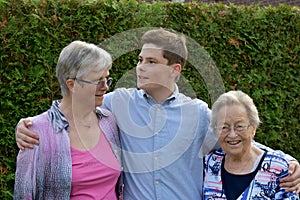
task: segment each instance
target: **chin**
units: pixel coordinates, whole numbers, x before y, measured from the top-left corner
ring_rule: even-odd
[[[100,102],[100,100],[96,100],[95,103],[96,108],[97,106],[101,106],[103,103],[102,99]]]
[[[145,84],[139,84],[138,82],[137,87],[137,88],[145,90],[147,87],[145,87]]]
[[[158,88],[157,85],[158,84],[153,84],[147,83],[149,84],[137,84],[137,87],[140,89],[142,89],[146,91],[148,90],[152,90]]]

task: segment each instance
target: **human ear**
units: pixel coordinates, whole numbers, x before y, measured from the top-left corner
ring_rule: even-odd
[[[75,80],[71,79],[67,79],[66,82],[66,84],[70,92],[74,92],[74,90]]]
[[[251,135],[252,139],[254,139],[256,132],[257,127],[254,127],[253,125],[253,129]]]
[[[174,68],[173,66],[174,71],[178,73],[179,74],[181,72],[182,68],[180,64],[174,64]]]
[[[172,71],[173,77],[174,77],[176,82],[178,81],[182,68],[180,64],[174,64],[170,67],[172,67]]]

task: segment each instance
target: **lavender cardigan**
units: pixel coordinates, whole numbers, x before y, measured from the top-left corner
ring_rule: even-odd
[[[44,199],[42,200],[66,199],[70,199],[71,183],[72,176],[71,178],[72,163],[70,149],[70,143],[68,135],[69,125],[65,118],[62,114],[58,107],[59,101],[54,101],[51,107],[48,111],[34,117],[32,119],[33,124],[29,129],[39,134],[39,140],[40,144],[34,146],[34,149],[28,149],[19,152],[17,159],[17,166],[15,176],[14,199]],[[99,119],[99,124],[108,141],[110,142],[112,149],[120,163],[120,146],[118,134],[118,129],[111,113],[106,110],[97,108],[96,112]]]

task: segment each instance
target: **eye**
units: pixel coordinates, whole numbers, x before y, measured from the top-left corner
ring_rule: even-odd
[[[236,125],[235,128],[235,130],[239,131],[243,131],[246,127],[247,126],[240,125]]]
[[[222,133],[226,133],[226,132],[230,131],[230,127],[228,126],[220,126],[219,129]]]
[[[143,59],[139,57],[138,60],[138,64],[142,63],[143,61]]]
[[[150,60],[149,63],[152,64],[156,64],[158,62]]]

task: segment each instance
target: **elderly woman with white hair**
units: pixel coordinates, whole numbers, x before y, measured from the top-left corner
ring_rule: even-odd
[[[111,84],[112,79],[108,78],[110,69],[112,64],[112,59],[109,53],[93,44],[80,41],[74,41],[64,48],[60,54],[56,69],[56,74],[60,85],[62,96],[61,100],[54,101],[50,109],[43,113],[32,118],[32,124],[29,128],[33,131],[39,134],[39,145],[35,145],[33,149],[27,149],[19,152],[17,159],[17,163],[14,194],[14,199],[47,199],[51,200],[58,199],[69,199],[73,200],[80,199],[107,199],[114,200],[118,199],[116,192],[116,185],[120,176],[121,168],[119,160],[119,148],[118,129],[112,114],[108,110],[100,109],[98,106],[102,105],[104,95]]]
[[[279,187],[279,179],[288,175],[288,161],[277,152],[258,148],[253,142],[253,139],[260,122],[257,109],[252,100],[248,95],[240,91],[230,91],[220,96],[212,106],[211,125],[218,137],[218,142],[221,148],[209,154],[205,157],[204,179],[203,194],[205,199],[227,199],[231,200],[270,199],[292,199],[294,200],[299,199],[298,195],[291,193],[286,193],[284,189]]]

